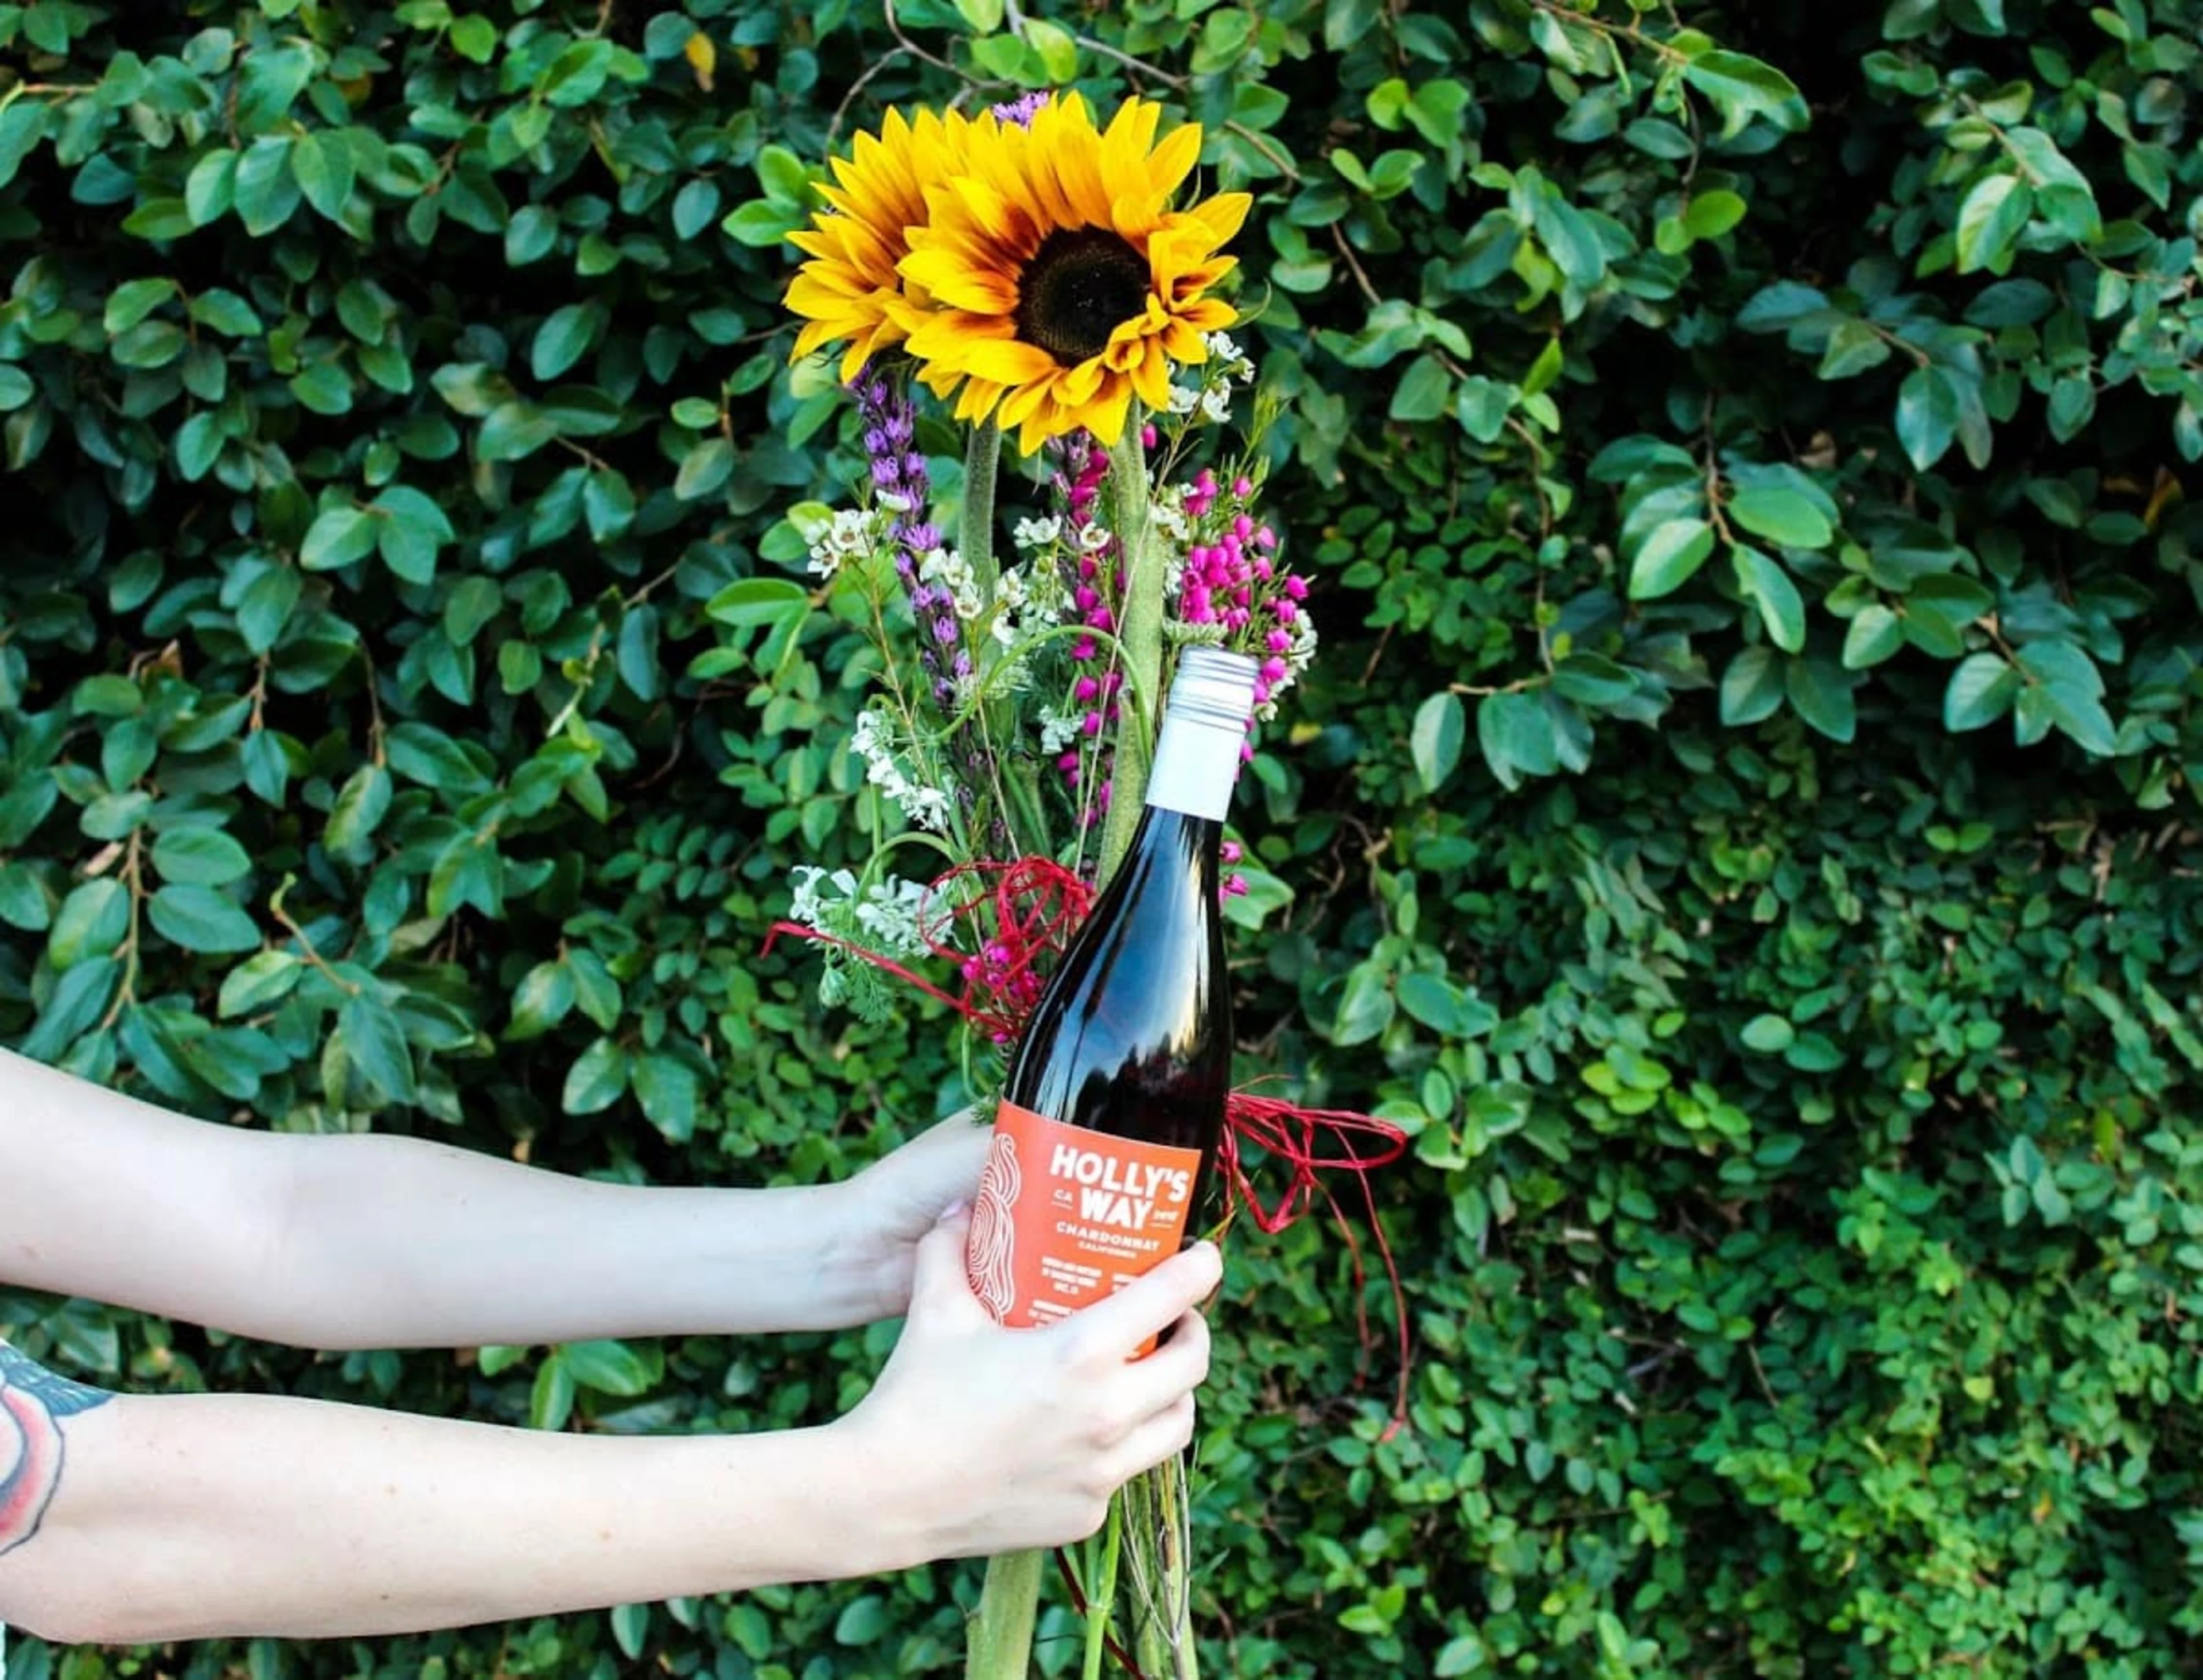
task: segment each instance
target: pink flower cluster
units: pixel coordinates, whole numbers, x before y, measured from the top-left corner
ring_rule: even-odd
[[[1276,561],[1277,534],[1267,522],[1258,523],[1250,510],[1255,486],[1243,475],[1224,488],[1206,467],[1184,492],[1184,512],[1203,533],[1188,549],[1176,615],[1187,624],[1221,626],[1225,644],[1261,658],[1256,686],[1257,704],[1266,704],[1291,673],[1289,661],[1308,585],[1297,574],[1280,573]]]
[[[1067,440],[1060,481],[1065,497],[1072,552],[1077,555],[1072,585],[1072,603],[1079,624],[1107,635],[1116,630],[1117,619],[1110,601],[1121,588],[1119,571],[1121,547],[1113,534],[1099,542],[1089,542],[1090,534],[1102,532],[1097,505],[1110,460],[1107,450],[1083,431]],[[1072,695],[1082,710],[1078,728],[1084,741],[1098,743],[1117,719],[1122,678],[1093,636],[1082,635],[1074,641],[1071,653],[1078,671]],[[1081,749],[1073,748],[1059,754],[1058,767],[1075,791],[1081,779]],[[1107,810],[1110,789],[1105,778],[1084,813],[1090,826]]]

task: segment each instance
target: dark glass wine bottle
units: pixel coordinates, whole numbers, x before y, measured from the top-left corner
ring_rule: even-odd
[[[1112,1292],[1183,1246],[1220,1136],[1230,1085],[1232,1035],[1220,909],[1221,831],[1254,705],[1255,660],[1217,649],[1195,647],[1181,653],[1150,772],[1144,810],[1126,856],[1077,933],[1034,1010],[1009,1070],[987,1167],[976,1201],[967,1258],[974,1289],[1004,1323],[1044,1324]]]

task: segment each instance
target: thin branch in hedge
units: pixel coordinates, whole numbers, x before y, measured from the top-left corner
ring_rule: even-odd
[[[306,960],[347,996],[360,997],[363,987],[338,973],[318,950],[302,926],[287,911],[283,902],[290,889],[296,884],[297,876],[287,873],[269,899],[269,914],[293,936]]]
[[[141,928],[144,899],[142,869],[142,827],[133,827],[128,837],[120,877],[128,893],[128,925],[121,948],[124,968],[117,994],[99,1023],[98,1031],[103,1032],[112,1028],[126,1008],[134,1002],[135,986],[139,973]]]
[[[934,54],[919,46],[905,33],[897,17],[895,0],[883,0],[882,11],[884,22],[904,51],[964,80],[970,80],[954,63]]]

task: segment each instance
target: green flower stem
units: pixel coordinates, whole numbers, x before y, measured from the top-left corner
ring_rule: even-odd
[[[1099,1567],[1090,1573],[1085,1584],[1088,1599],[1086,1639],[1081,1680],[1101,1680],[1115,1594],[1123,1533],[1124,1513],[1121,1502],[1113,1500],[1101,1541]]]
[[[981,1599],[967,1624],[966,1680],[1027,1680],[1045,1553],[1032,1551],[1000,1555],[989,1559]],[[989,420],[972,427],[967,445],[958,547],[985,600],[995,599],[1000,576],[994,552],[995,513],[1001,442],[999,429]],[[1023,848],[1043,847],[1047,837],[1038,829],[1037,790],[1020,782],[1021,766],[1002,753],[1008,744],[1009,710],[1007,701],[996,697],[980,708],[1002,782],[1001,795]]]
[[[1015,852],[1045,853],[1051,850],[1035,766],[1030,755],[1010,751],[1014,732],[1014,711],[1007,695],[994,686],[979,707],[987,757],[994,771],[997,810],[1011,834]],[[957,547],[969,566],[982,598],[991,602],[998,595],[1001,570],[995,555],[995,512],[1001,434],[991,420],[972,427],[966,454],[962,508]],[[983,852],[987,843],[983,831],[973,835],[974,849]]]
[[[994,553],[995,516],[1001,441],[1000,429],[991,419],[972,426],[966,453],[962,506],[958,545],[960,554],[972,569],[983,600],[993,600],[1000,576]]]
[[[1125,684],[1100,852],[1100,878],[1105,882],[1128,850],[1141,812],[1153,754],[1153,735],[1160,707],[1164,613],[1164,574],[1161,557],[1152,539],[1146,459],[1141,440],[1143,417],[1136,408],[1127,418],[1124,435],[1112,449],[1104,489],[1109,526],[1119,540],[1124,569],[1123,616],[1118,630],[1123,649]]]
[[[1153,1680],[1198,1680],[1197,1652],[1190,1620],[1190,1523],[1185,1458],[1180,1454],[1134,1479],[1119,1496],[1125,1512],[1128,1555],[1133,1576],[1134,1655],[1142,1673]]]
[[[995,1556],[989,1561],[980,1602],[967,1623],[966,1680],[1027,1680],[1045,1552],[1031,1551]]]

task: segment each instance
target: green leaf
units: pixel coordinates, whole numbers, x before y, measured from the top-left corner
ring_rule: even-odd
[[[472,574],[457,581],[445,605],[441,621],[446,637],[457,647],[468,647],[503,608],[504,594],[494,578]]]
[[[170,884],[157,891],[148,902],[148,916],[153,926],[164,938],[186,949],[204,954],[231,954],[259,949],[262,943],[260,930],[251,916],[229,898],[208,885]]]
[[[2116,750],[2116,729],[2100,699],[2105,688],[2100,671],[2086,652],[2072,642],[2046,640],[2029,643],[2017,653],[2017,664],[2028,685],[2021,698],[2034,695],[2052,725],[2093,754],[2107,757]]]
[[[1394,393],[1388,417],[1396,421],[1420,422],[1433,419],[1446,412],[1452,393],[1452,378],[1437,356],[1426,354],[1417,358],[1408,368]]]
[[[732,442],[724,437],[712,437],[699,442],[687,452],[677,471],[673,488],[675,497],[683,500],[695,500],[721,489],[733,475],[735,457]]]
[[[1553,688],[1557,694],[1580,705],[1599,710],[1623,704],[1639,691],[1639,682],[1627,668],[1596,654],[1574,653],[1558,662],[1553,674]]]
[[[617,1100],[626,1091],[630,1074],[626,1052],[609,1038],[600,1037],[594,1042],[570,1067],[564,1085],[562,1104],[566,1113],[577,1115],[599,1112]]]
[[[374,549],[378,537],[377,523],[369,511],[346,504],[329,506],[318,515],[307,532],[299,551],[300,565],[309,571],[331,571],[362,559]]]
[[[1888,340],[1865,321],[1847,320],[1840,322],[1831,329],[1816,376],[1822,381],[1840,380],[1881,365],[1893,353]]]
[[[510,1040],[521,1040],[539,1036],[558,1024],[571,1011],[576,995],[573,970],[565,961],[540,961],[525,975],[513,994],[511,1023],[505,1036]]]
[[[1688,580],[1711,554],[1716,540],[1712,526],[1704,518],[1688,517],[1668,520],[1654,527],[1640,545],[1632,565],[1628,591],[1631,600],[1653,599],[1668,595]]]
[[[533,403],[513,399],[499,405],[486,416],[475,434],[475,452],[480,459],[492,464],[521,461],[547,445],[560,434],[558,423]]]
[[[1823,549],[1834,540],[1834,529],[1823,512],[1804,495],[1794,490],[1771,488],[1744,489],[1733,497],[1726,511],[1730,520],[1752,533],[1782,546],[1813,549]]]
[[[340,1009],[338,1027],[343,1048],[355,1068],[388,1100],[410,1104],[416,1096],[416,1072],[411,1053],[399,1017],[391,1006],[370,991],[349,997]]]
[[[442,509],[421,491],[402,485],[392,485],[379,491],[366,514],[374,521],[376,544],[382,559],[393,573],[405,582],[425,585],[434,577],[439,551],[454,538],[453,527]]]
[[[19,861],[0,863],[0,920],[21,932],[35,933],[48,930],[54,910],[32,868]]]
[[[1559,767],[1559,752],[1553,717],[1541,693],[1497,693],[1480,699],[1476,711],[1479,748],[1496,779],[1510,790],[1519,785],[1525,775],[1550,775]]]
[[[1060,25],[1042,17],[1028,16],[1024,29],[1025,43],[1037,56],[1045,76],[1051,84],[1066,86],[1076,80],[1078,69],[1078,50],[1075,37]]]
[[[109,294],[103,311],[103,326],[109,336],[119,334],[139,324],[157,307],[178,295],[176,282],[162,278],[127,281]]]
[[[803,212],[790,205],[767,199],[757,199],[736,206],[721,222],[722,231],[738,243],[753,248],[780,245],[788,234],[802,227],[806,218]]]
[[[564,305],[546,317],[535,334],[530,352],[530,369],[539,381],[550,382],[563,375],[587,353],[605,321],[601,307],[591,302]]]
[[[1764,1054],[1778,1054],[1788,1049],[1796,1039],[1796,1031],[1791,1021],[1781,1015],[1764,1013],[1755,1017],[1741,1029],[1739,1038],[1746,1048]]]
[[[1917,368],[1907,376],[1899,390],[1896,415],[1896,429],[1899,441],[1915,468],[1925,471],[1943,456],[1955,437],[1959,415],[1958,400],[1948,378],[1941,369],[1931,366]]]
[[[246,230],[257,239],[270,234],[289,220],[301,201],[302,192],[289,163],[292,142],[287,137],[265,136],[255,141],[236,163],[233,188],[233,205]]]
[[[0,109],[0,188],[8,185],[15,176],[21,165],[47,133],[50,118],[48,102],[36,98],[24,98]]]
[[[64,971],[89,958],[109,955],[119,949],[129,929],[131,895],[120,881],[103,878],[83,882],[70,890],[53,914],[47,944],[47,959],[54,968]]]
[[[186,179],[184,198],[187,216],[195,226],[204,227],[233,208],[239,158],[239,151],[228,147],[216,147],[200,157]]]
[[[1952,671],[1944,698],[1944,719],[1946,729],[1961,731],[1983,727],[2009,712],[2023,681],[2019,672],[2001,654],[1982,651],[1968,656]]]
[[[451,25],[446,38],[453,50],[464,57],[477,64],[487,64],[495,53],[498,44],[498,31],[493,20],[481,14],[457,18]]]
[[[1388,969],[1373,961],[1364,961],[1350,970],[1335,1015],[1331,1036],[1336,1044],[1348,1046],[1376,1038],[1392,1021],[1397,1007]]]
[[[1840,660],[1846,669],[1857,670],[1867,668],[1887,660],[1905,644],[1904,624],[1894,611],[1877,602],[1863,608],[1850,622]]]
[[[262,949],[230,970],[223,978],[216,1006],[221,1019],[253,1015],[289,995],[306,972],[303,959],[286,949]]]
[[[621,1398],[635,1398],[649,1391],[657,1379],[651,1364],[626,1343],[616,1340],[590,1340],[562,1344],[558,1355],[574,1382],[585,1388]]]
[[[1683,66],[1683,80],[1709,99],[1722,116],[1722,139],[1734,139],[1757,115],[1779,130],[1793,133],[1806,126],[1806,106],[1794,84],[1779,70],[1755,58],[1734,51],[1716,49],[1700,52]]]
[[[646,1117],[670,1142],[686,1142],[694,1133],[701,1094],[701,1084],[695,1071],[685,1062],[667,1054],[651,1050],[634,1058],[631,1070],[634,1091]]]
[[[615,1643],[629,1663],[639,1663],[647,1647],[653,1606],[647,1604],[635,1603],[614,1606],[608,1614]]]
[[[493,920],[501,919],[505,911],[502,861],[492,838],[485,834],[463,834],[443,849],[431,868],[425,906],[430,917],[443,918],[470,906]]]
[[[249,651],[257,655],[274,648],[303,593],[304,584],[300,571],[286,564],[269,565],[248,583],[239,600],[236,609],[237,627]]]
[[[318,213],[332,222],[340,222],[357,186],[357,173],[351,151],[340,131],[327,135],[309,129],[299,133],[292,141],[291,154],[292,170],[307,200]]]
[[[382,764],[369,762],[360,765],[350,774],[334,802],[322,834],[322,845],[334,856],[347,861],[362,861],[366,855],[366,844],[388,810],[394,790],[390,771]]]
[[[1833,740],[1848,743],[1856,734],[1856,709],[1852,675],[1821,658],[1793,659],[1785,673],[1785,692],[1793,711],[1811,728]]]
[[[1696,240],[1711,240],[1727,234],[1740,222],[1746,213],[1746,202],[1736,192],[1725,189],[1716,189],[1694,196],[1681,219],[1684,225]]]
[[[1738,545],[1731,553],[1737,582],[1745,596],[1757,606],[1763,623],[1771,640],[1786,653],[1797,654],[1804,648],[1806,630],[1803,598],[1781,564],[1757,549]]]
[[[37,1017],[35,1025],[15,1048],[28,1059],[51,1064],[61,1061],[64,1053],[101,1020],[115,995],[121,978],[121,964],[114,957],[100,956],[74,965],[62,973]]]
[[[391,728],[385,738],[386,760],[394,773],[426,786],[457,793],[473,792],[485,785],[485,778],[472,759],[452,736],[434,726],[410,720]]]
[[[191,827],[168,830],[157,839],[151,852],[154,869],[168,882],[221,887],[243,878],[251,872],[251,861],[245,848],[229,834],[215,827]]]
[[[2009,260],[2035,209],[2032,192],[2016,175],[1999,173],[1982,176],[1968,192],[1959,210],[1955,236],[1958,271],[1963,274],[1986,269],[1999,272]]]
[[[1458,762],[1466,740],[1465,709],[1459,695],[1442,691],[1427,697],[1418,708],[1410,733],[1410,755],[1419,780],[1425,793],[1434,793],[1450,775]]]
[[[876,1593],[866,1593],[848,1602],[836,1619],[833,1632],[835,1642],[842,1647],[861,1647],[877,1643],[889,1633],[895,1624],[884,1595]]]

